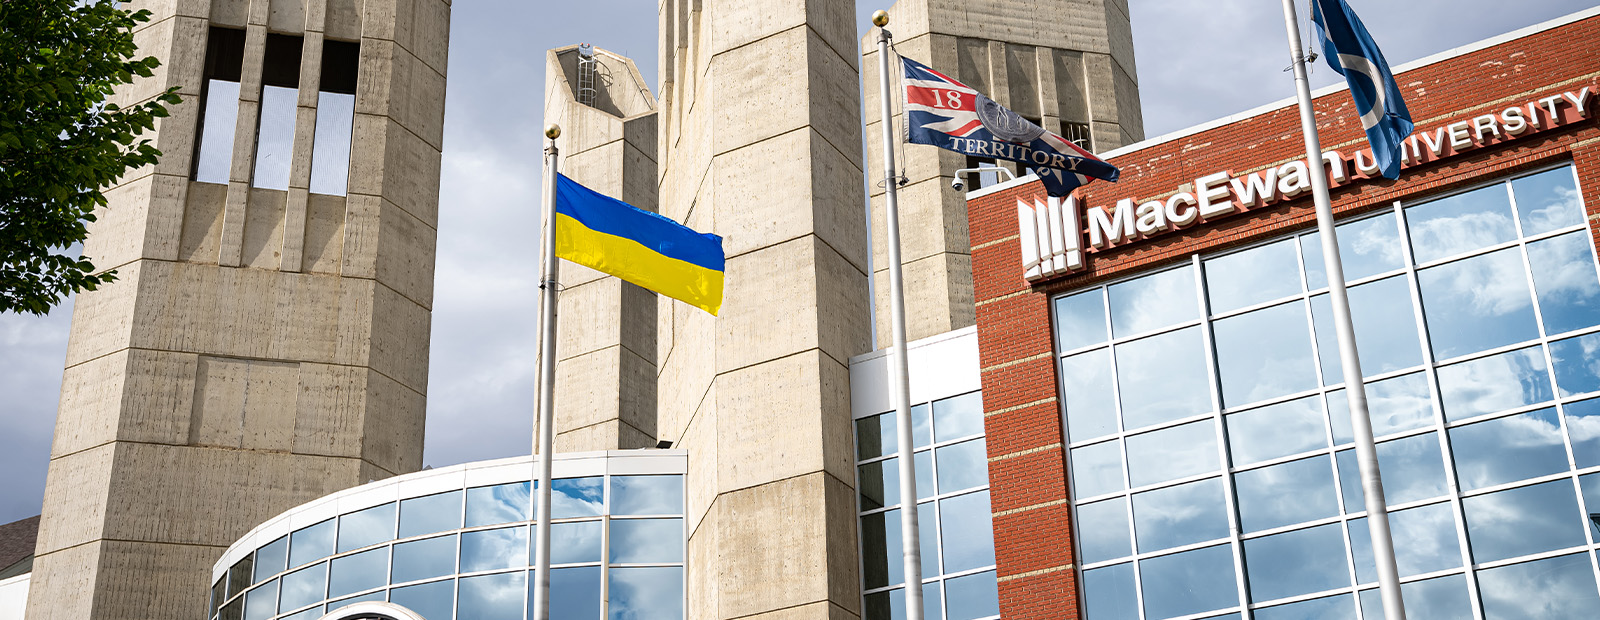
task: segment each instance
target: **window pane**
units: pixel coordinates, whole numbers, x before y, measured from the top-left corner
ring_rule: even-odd
[[[229,584],[229,590],[234,594],[244,591],[251,584],[251,579],[253,560],[252,556],[246,555],[229,568],[227,577]]]
[[[1402,578],[1459,567],[1462,563],[1456,522],[1450,504],[1442,503],[1389,513],[1392,540],[1395,548],[1397,567]],[[1363,584],[1374,583],[1377,579],[1376,569],[1367,518],[1350,520],[1350,537],[1358,581]]]
[[[339,518],[338,551],[340,553],[395,539],[395,503],[389,503],[344,515]]]
[[[287,541],[288,537],[284,536],[258,549],[255,553],[252,583],[257,583],[282,571],[286,568],[287,551],[288,547]]]
[[[1326,455],[1235,473],[1235,491],[1237,495],[1240,519],[1246,532],[1257,531],[1339,515],[1338,494],[1335,489],[1333,469]]]
[[[342,196],[346,195],[350,157],[355,99],[354,95],[326,92],[318,92],[318,104],[313,145],[310,189],[311,193]]]
[[[684,561],[683,519],[614,519],[610,521],[611,539],[609,559],[610,563],[676,563]]]
[[[1550,353],[1554,364],[1556,381],[1561,396],[1600,391],[1600,333],[1550,343]]]
[[[1253,617],[1257,620],[1355,620],[1355,606],[1351,596],[1346,594],[1254,610]]]
[[[1584,544],[1583,517],[1580,513],[1572,483],[1566,479],[1462,499],[1474,559],[1478,562],[1488,562]]]
[[[683,598],[684,594],[683,569],[679,567],[663,568],[614,568],[609,573],[610,596],[608,617],[612,620],[674,620],[683,618]]]
[[[521,482],[492,486],[467,489],[465,527],[472,527],[530,520],[530,497],[530,482]]]
[[[1403,275],[1349,288],[1348,293],[1362,373],[1367,377],[1422,364],[1421,350],[1408,283]],[[1343,383],[1343,374],[1330,298],[1326,294],[1311,298],[1324,385]]]
[[[1592,618],[1600,604],[1600,596],[1596,592],[1595,578],[1588,554],[1575,554],[1478,571],[1478,584],[1483,601],[1485,620],[1523,619],[1532,620],[1576,620]]]
[[[1412,502],[1439,496],[1446,492],[1444,466],[1436,432],[1378,443],[1376,447],[1385,495],[1386,503],[1390,505]],[[1338,452],[1338,466],[1346,513],[1357,513],[1365,510],[1360,474],[1353,449]]]
[[[322,563],[285,575],[281,581],[281,593],[280,610],[292,610],[325,600],[328,563]]]
[[[952,573],[994,565],[995,559],[989,492],[981,491],[939,501],[940,526],[944,535],[941,548],[944,558],[944,574]],[[919,521],[919,528],[930,528],[933,520]]]
[[[1071,450],[1071,472],[1076,498],[1087,498],[1123,490],[1125,486],[1123,482],[1122,459],[1119,442],[1114,440]]]
[[[612,494],[611,515],[679,515],[683,513],[683,477],[674,475],[666,476],[657,475],[653,476],[611,476]]]
[[[987,459],[984,439],[982,438],[937,448],[938,480],[938,493],[947,493],[986,485],[988,481],[987,476]]]
[[[389,548],[384,547],[334,559],[331,564],[329,575],[329,598],[335,598],[385,585],[389,579]]]
[[[276,613],[278,600],[278,581],[270,581],[246,593],[243,616],[244,620],[268,620]]]
[[[1078,442],[1108,435],[1116,432],[1117,428],[1109,349],[1099,349],[1061,359],[1061,374],[1064,386],[1064,405],[1070,442]]]
[[[328,603],[327,609],[332,610],[336,610],[342,607],[361,602],[376,601],[384,601],[386,597],[386,591],[378,591],[362,595],[341,599]]]
[[[1107,339],[1104,303],[1100,288],[1059,298],[1054,301],[1055,322],[1058,351],[1063,352],[1102,342]]]
[[[858,419],[856,421],[857,460],[872,458],[893,453],[897,450],[897,442],[895,422],[895,414],[891,412]]]
[[[603,489],[602,476],[580,478],[558,479],[552,481],[551,490],[551,516],[556,519],[573,517],[596,516],[602,514],[603,502]]]
[[[1591,532],[1595,538],[1600,538],[1600,522],[1596,522],[1594,518],[1595,513],[1600,513],[1600,473],[1583,476],[1579,478],[1582,497],[1589,517],[1586,521],[1587,527],[1591,528]]]
[[[526,585],[526,572],[515,572],[460,578],[459,583],[457,618],[464,620],[521,620],[524,616]]]
[[[291,568],[332,555],[334,548],[335,519],[330,519],[314,525],[306,527],[292,533],[290,539],[289,564]]]
[[[1407,620],[1455,620],[1472,617],[1472,604],[1463,575],[1451,575],[1422,581],[1402,584],[1401,591]],[[1361,605],[1365,620],[1383,620],[1385,616],[1379,590],[1373,589],[1361,592]]]
[[[430,620],[449,620],[452,616],[454,608],[455,584],[454,580],[447,580],[440,581],[392,589],[389,594],[390,601],[413,611]],[[554,586],[551,593],[555,593]]]
[[[1239,604],[1232,553],[1228,544],[1139,561],[1144,597],[1144,607],[1147,618],[1167,618],[1229,607]]]
[[[1450,429],[1450,434],[1458,480],[1463,492],[1568,470],[1566,453],[1558,417],[1554,408],[1548,408]]]
[[[1310,389],[1316,387],[1316,377],[1304,306],[1297,301],[1215,321],[1213,327],[1224,405],[1232,407]]]
[[[1133,495],[1133,512],[1138,551],[1145,553],[1226,537],[1229,533],[1229,522],[1223,485],[1221,479],[1210,479]]]
[[[462,491],[449,492],[403,500],[400,507],[399,537],[404,538],[435,533],[448,530],[459,529],[462,525]]]
[[[1390,212],[1379,216],[1341,224],[1336,227],[1341,263],[1346,280],[1354,280],[1401,268],[1403,264],[1402,247],[1394,214]],[[1328,285],[1319,232],[1315,231],[1300,237],[1308,284],[1312,291]]]
[[[284,616],[279,620],[317,620],[324,615],[323,607],[319,606],[286,616]],[[231,619],[225,611],[220,619],[225,620]],[[446,615],[439,617],[448,620],[450,616]]]
[[[915,405],[910,408],[912,420],[913,448],[920,448],[928,446],[932,443],[930,404],[924,403]]]
[[[1219,456],[1216,443],[1215,424],[1209,420],[1200,421],[1129,437],[1127,443],[1131,484],[1136,487],[1219,470]]]
[[[1434,422],[1432,400],[1425,374],[1420,372],[1368,383],[1365,387],[1368,400],[1368,409],[1374,435],[1381,436],[1428,426]],[[1329,415],[1334,421],[1336,441],[1343,443],[1352,441],[1348,404],[1344,389],[1329,392]]]
[[[237,128],[237,117],[239,109],[240,82],[211,79],[207,83],[207,91],[205,96],[203,128],[200,134],[201,143],[196,164],[196,181],[210,183],[225,184],[229,182],[234,141]]]
[[[1563,408],[1565,412],[1568,431],[1572,444],[1574,459],[1578,468],[1583,468],[1600,465],[1600,400],[1588,400],[1565,404]],[[1594,512],[1600,512],[1600,506],[1594,506]]]
[[[1211,313],[1218,314],[1295,294],[1300,292],[1299,262],[1292,238],[1243,251],[1204,260],[1205,277]]]
[[[983,422],[982,393],[977,391],[932,402],[932,410],[936,441],[941,442],[984,433]]]
[[[1418,275],[1435,360],[1444,360],[1535,338],[1538,333],[1520,252],[1516,247],[1423,270]]]
[[[267,189],[284,190],[288,188],[296,119],[297,89],[270,85],[265,85],[262,90],[259,108],[259,129],[255,161],[254,186]]]
[[[1138,620],[1139,616],[1135,586],[1133,564],[1130,563],[1084,571],[1084,592],[1087,620]]]
[[[1445,414],[1448,420],[1458,420],[1551,400],[1554,396],[1550,384],[1546,360],[1540,347],[1535,346],[1440,368],[1438,374]]]
[[[1262,601],[1317,592],[1351,585],[1345,556],[1343,535],[1337,523],[1244,541],[1244,548],[1247,577],[1253,599]]]
[[[602,546],[603,524],[600,520],[551,524],[551,561],[556,564],[598,562],[602,560]],[[505,566],[513,565],[510,561],[521,559],[526,566],[526,555],[521,555],[508,561]],[[525,539],[526,535],[524,530],[516,533]],[[681,537],[681,533],[674,536]]]
[[[905,599],[902,588],[868,594],[865,597],[865,620],[905,620]],[[924,618],[931,620],[941,617],[941,603],[939,581],[928,583],[923,585],[923,602]]]
[[[861,527],[864,582],[866,588],[870,589],[904,583],[901,538],[901,519],[899,509],[861,516]],[[919,504],[918,519],[923,575],[927,577],[939,574],[938,539],[934,502]]]
[[[1078,540],[1082,550],[1081,563],[1093,563],[1128,556],[1131,551],[1127,506],[1123,497],[1110,500],[1077,506],[1076,531],[1082,533]]]
[[[1187,266],[1112,285],[1108,289],[1113,332],[1116,337],[1124,337],[1199,318],[1199,313],[1193,272]]]
[[[554,569],[550,571],[549,610],[551,618],[578,620],[600,620],[601,614],[602,568],[597,566]]]
[[[1212,410],[1209,381],[1199,327],[1192,327],[1119,345],[1116,349],[1118,384],[1125,430],[1131,430]]]
[[[527,566],[529,554],[528,528],[524,526],[462,533],[461,573]],[[552,524],[551,530],[552,546],[552,563],[558,563],[557,557],[563,549],[567,524]],[[598,561],[598,551],[594,554]]]
[[[1564,167],[1517,179],[1511,182],[1523,234],[1529,236],[1583,223],[1584,213],[1581,198],[1577,191],[1571,167]]]
[[[1527,247],[1529,262],[1546,334],[1556,334],[1590,326],[1600,323],[1600,279],[1597,275],[1591,240],[1587,232],[1580,231],[1531,243]]]
[[[999,610],[996,574],[993,570],[948,580],[946,584],[948,620],[971,620],[999,615]]]
[[[1406,212],[1415,259],[1419,264],[1516,239],[1515,227],[1511,219],[1509,195],[1504,184],[1496,184],[1476,190],[1425,203],[1408,206]]]
[[[1234,466],[1241,466],[1327,446],[1326,430],[1324,426],[1322,409],[1315,396],[1228,415],[1225,419],[1229,441],[1229,448]]]
[[[457,544],[456,535],[440,537],[398,544],[394,546],[393,565],[391,583],[403,583],[445,576],[456,572]]]

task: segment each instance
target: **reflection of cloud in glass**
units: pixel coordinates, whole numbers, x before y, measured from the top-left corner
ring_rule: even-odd
[[[1443,495],[1446,491],[1443,459],[1436,432],[1382,442],[1376,445],[1386,502],[1391,505],[1421,500]],[[1344,505],[1347,513],[1357,513],[1366,510],[1359,469],[1353,449],[1338,452],[1337,459]]]
[[[1390,513],[1389,520],[1398,569],[1402,578],[1462,566],[1462,561],[1457,534],[1456,524],[1450,504],[1442,503]],[[1376,566],[1372,552],[1371,535],[1366,518],[1350,520],[1350,535],[1358,582],[1364,584],[1376,582]]]
[[[1209,383],[1199,327],[1192,327],[1117,345],[1115,353],[1125,430],[1135,429],[1212,410]]]
[[[1106,341],[1106,319],[1101,289],[1097,289],[1055,299],[1054,306],[1058,352],[1063,352]]]
[[[1595,577],[1587,554],[1576,554],[1478,571],[1478,579],[1486,618],[1514,620],[1539,620],[1555,618],[1590,618],[1600,606],[1600,596],[1596,595]]]
[[[995,555],[989,491],[980,491],[939,501],[939,516],[943,532],[942,547],[944,573],[951,573],[995,565]],[[933,520],[922,521],[931,524]],[[919,518],[924,513],[919,510]]]
[[[1238,603],[1236,580],[1232,552],[1227,544],[1139,561],[1139,567],[1142,578],[1146,618],[1166,618],[1186,615],[1233,606]]]
[[[479,620],[522,620],[527,577],[524,571],[460,578],[457,618]]]
[[[1519,251],[1515,247],[1503,250],[1423,270],[1418,275],[1425,311],[1436,359],[1446,359],[1537,337],[1526,277]]]
[[[1257,620],[1348,620],[1353,617],[1353,605],[1349,595],[1338,595],[1255,610],[1252,615]]]
[[[600,515],[603,507],[603,482],[601,477],[587,477],[583,478],[557,479],[552,481],[551,490],[551,510],[552,518],[561,518]]]
[[[527,526],[492,530],[462,533],[461,572],[471,572],[524,566],[528,565],[529,541]],[[552,528],[552,542],[556,541],[562,524],[554,524]],[[553,550],[561,547],[553,546]]]
[[[1229,449],[1236,467],[1327,446],[1321,406],[1314,396],[1229,415],[1225,418],[1229,440]]]
[[[1244,541],[1244,548],[1247,578],[1253,599],[1268,600],[1311,593],[1351,585],[1343,551],[1344,539],[1337,523]]]
[[[1600,391],[1600,334],[1590,334],[1585,336],[1555,342],[1550,345],[1551,356],[1554,362],[1556,381],[1562,397],[1586,392]]]
[[[1127,556],[1131,551],[1129,527],[1125,501],[1122,497],[1101,502],[1079,505],[1076,512],[1076,531],[1080,532],[1079,541],[1082,551],[1082,563],[1092,563]]]
[[[683,487],[682,476],[613,476],[611,480],[612,488],[612,515],[672,515],[681,514],[683,510]]]
[[[1348,289],[1350,307],[1363,374],[1367,377],[1422,364],[1421,351],[1409,287],[1405,278],[1400,276],[1364,284]],[[1313,321],[1315,325],[1324,384],[1331,385],[1343,382],[1343,373],[1329,295],[1312,297]]]
[[[327,564],[323,563],[287,575],[281,580],[282,588],[280,604],[282,610],[293,610],[325,599]]]
[[[614,563],[671,563],[683,561],[683,519],[612,519],[610,523],[611,534],[610,561]]]
[[[529,520],[530,505],[530,482],[519,482],[488,487],[480,487],[468,489],[466,503],[466,527],[472,527]]]
[[[932,410],[935,440],[941,442],[963,437],[978,435],[983,433],[983,415],[982,392],[976,391],[932,402]]]
[[[462,495],[460,490],[403,500],[400,507],[399,537],[403,538],[434,533],[462,527]]]
[[[1374,217],[1342,224],[1336,227],[1342,266],[1347,281],[1358,279],[1397,269],[1403,265],[1402,248],[1393,212]],[[1308,287],[1313,290],[1327,286],[1326,272],[1323,261],[1320,233],[1314,231],[1301,237],[1302,255],[1305,263]]]
[[[1445,413],[1448,419],[1457,420],[1550,400],[1553,396],[1547,371],[1547,364],[1541,349],[1536,346],[1441,368],[1438,373]]]
[[[599,520],[582,522],[553,524],[551,528],[551,562],[558,564],[588,562],[599,562],[602,558],[602,524]]]
[[[1220,478],[1201,481],[1133,495],[1133,511],[1138,550],[1143,553],[1226,537],[1229,532],[1223,487]]]
[[[1124,486],[1119,442],[1113,440],[1108,442],[1072,449],[1071,454],[1071,474],[1075,489],[1075,496],[1080,499],[1122,490]]]
[[[1116,432],[1116,418],[1109,348],[1104,348],[1061,359],[1061,371],[1069,440],[1075,442],[1101,437]]]
[[[1597,274],[1589,236],[1581,231],[1528,244],[1528,257],[1546,331],[1551,335],[1594,325],[1600,318],[1600,278]]]
[[[665,568],[614,568],[609,573],[610,587],[609,620],[672,620],[683,618],[683,569],[678,567]]]
[[[1574,458],[1579,469],[1600,464],[1600,398],[1564,404],[1568,433],[1572,443]],[[1600,512],[1600,505],[1590,507],[1593,512]]]
[[[1131,483],[1136,487],[1214,471],[1219,468],[1215,426],[1211,420],[1200,421],[1129,437],[1126,441]]]
[[[1315,371],[1304,305],[1300,302],[1292,302],[1213,322],[1213,327],[1224,405],[1232,407],[1297,392],[1315,387]]]
[[[1462,499],[1474,559],[1479,562],[1488,562],[1584,544],[1583,520],[1571,482],[1565,479]]]
[[[1134,579],[1133,563],[1127,563],[1090,570],[1084,572],[1084,590],[1086,612],[1089,618],[1113,620],[1135,620],[1139,619]]]
[[[1211,313],[1216,314],[1279,298],[1300,292],[1298,261],[1292,239],[1286,240],[1206,260],[1204,267]]]
[[[289,564],[291,568],[332,555],[334,548],[335,520],[331,518],[322,522],[293,532],[290,539]]]
[[[1438,200],[1407,207],[1406,214],[1416,261],[1422,263],[1511,240],[1516,236],[1506,187],[1501,183]]]
[[[1187,266],[1112,285],[1108,289],[1113,331],[1116,336],[1123,337],[1156,329],[1199,317],[1193,272]]]
[[[1584,214],[1581,199],[1574,183],[1572,168],[1569,166],[1513,180],[1512,185],[1524,235],[1534,235],[1564,227],[1582,223]]]
[[[1337,515],[1339,510],[1332,468],[1326,455],[1241,472],[1235,475],[1235,484],[1241,521],[1246,531],[1258,531]]]
[[[1449,429],[1459,482],[1463,490],[1472,490],[1564,471],[1568,468],[1559,422],[1554,407]]]
[[[1408,620],[1458,620],[1472,617],[1472,605],[1464,575],[1452,575],[1427,580],[1402,584],[1401,591]],[[1384,619],[1380,591],[1375,588],[1361,592],[1361,606],[1365,618],[1379,620]]]

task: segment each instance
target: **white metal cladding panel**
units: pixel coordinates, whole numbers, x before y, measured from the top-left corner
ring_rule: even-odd
[[[981,388],[976,327],[969,327],[908,343],[911,403],[921,403],[975,391]],[[852,415],[856,418],[882,413],[893,409],[892,398],[893,377],[890,357],[886,349],[852,358],[850,364]]]

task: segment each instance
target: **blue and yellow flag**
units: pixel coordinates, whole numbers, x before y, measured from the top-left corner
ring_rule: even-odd
[[[702,309],[716,316],[723,297],[725,258],[719,235],[699,233],[663,216],[638,209],[624,202],[598,193],[558,173],[556,198],[555,235],[557,257],[589,267]]]

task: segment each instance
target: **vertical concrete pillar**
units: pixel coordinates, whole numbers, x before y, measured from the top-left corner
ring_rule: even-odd
[[[657,296],[646,289],[563,260],[560,269],[562,289],[558,341],[555,448],[558,452],[644,448],[656,446],[656,358]],[[642,209],[657,210],[657,102],[632,61],[604,50],[593,49],[593,100],[579,101],[579,45],[546,52],[545,119],[562,126],[562,173],[581,184]]]
[[[1069,125],[1088,125],[1092,151],[1103,152],[1143,139],[1130,21],[1125,0],[1098,0],[1053,4],[1045,10],[1034,0],[973,0],[957,3],[928,0],[901,0],[889,8],[898,51],[968,84],[1049,130],[1070,137]],[[905,280],[919,284],[906,290],[908,337],[915,340],[975,324],[968,228],[964,195],[951,189],[954,171],[969,166],[964,156],[928,145],[906,145],[896,158],[909,182],[899,190]],[[878,139],[867,140],[874,241],[873,269],[878,348],[890,345],[881,175],[882,147]],[[875,30],[861,39],[867,134],[876,137],[881,130]],[[904,131],[896,102],[895,131]],[[1001,164],[1020,173],[1014,164]]]
[[[156,75],[117,93],[118,104],[141,102],[174,85],[184,98],[150,135],[164,154],[159,164],[129,173],[107,193],[110,204],[92,226],[84,253],[119,274],[117,282],[77,297],[27,610],[29,619],[205,618],[210,566],[226,547],[268,516],[332,491],[420,468],[450,5],[447,0],[214,0],[207,2],[127,2],[128,9],[150,8],[156,15],[134,35],[141,52],[162,59]],[[361,56],[348,196],[310,194],[305,182],[316,113],[316,92],[300,94],[289,192],[252,187],[265,32],[306,37],[304,67],[314,67],[324,39],[360,42]],[[205,104],[240,106],[228,184],[192,181],[208,35],[213,25],[246,31],[240,99]],[[302,71],[301,89],[316,89],[317,70]]]
[[[720,318],[665,299],[659,311],[659,435],[688,450],[690,457],[688,612],[691,618],[852,618],[861,615],[847,362],[850,356],[868,351],[869,332],[858,75],[853,1],[667,0],[661,3],[661,61],[660,212],[694,228],[721,234],[727,255],[726,298]]]

